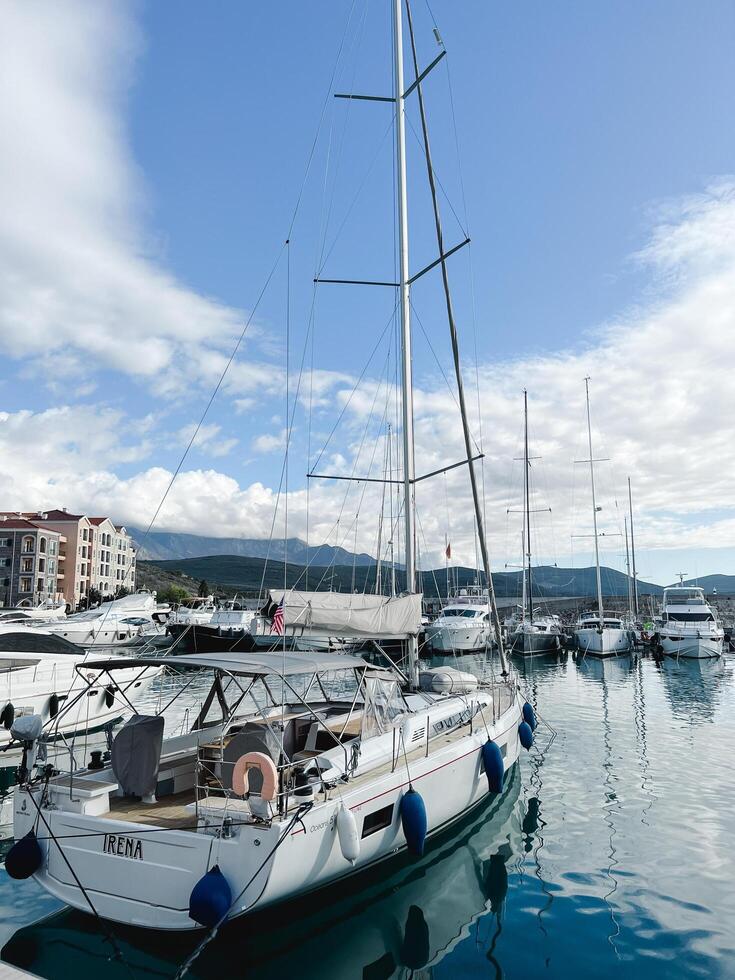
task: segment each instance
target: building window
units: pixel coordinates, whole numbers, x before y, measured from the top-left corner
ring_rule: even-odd
[[[45,572],[45,566],[46,560],[43,558],[39,558],[38,569],[39,572]]]
[[[29,536],[23,538],[23,542],[22,547],[23,552],[29,552],[31,553],[35,551],[34,538]]]
[[[0,539],[0,546],[5,547],[11,547],[13,543],[13,539],[11,538],[3,538],[5,539]]]
[[[21,577],[20,582],[20,592],[26,592],[28,593],[32,591],[32,580],[27,577]]]
[[[85,528],[82,531],[82,540],[84,541],[88,541],[88,530],[89,529]]]
[[[56,562],[54,558],[49,558],[48,563],[48,573],[51,575],[55,574],[56,570]]]
[[[33,558],[21,558],[21,572],[33,572]]]
[[[0,566],[7,567],[11,566],[11,558],[8,557],[0,559]]]
[[[54,540],[50,540],[49,545],[49,555],[57,555],[57,542]]]
[[[39,549],[41,553],[45,553],[47,544],[46,538],[42,537],[39,540]]]

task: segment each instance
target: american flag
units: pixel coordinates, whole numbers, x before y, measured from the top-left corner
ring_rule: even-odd
[[[277,607],[273,616],[270,630],[271,634],[284,635],[284,625],[283,602],[281,602]]]

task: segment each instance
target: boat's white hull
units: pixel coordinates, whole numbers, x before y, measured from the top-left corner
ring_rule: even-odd
[[[394,771],[389,764],[370,777],[348,782],[329,800],[317,802],[300,823],[275,819],[271,825],[235,823],[231,839],[218,839],[209,834],[166,829],[152,834],[148,826],[51,809],[42,811],[53,833],[63,840],[64,851],[101,917],[141,927],[169,930],[189,930],[197,927],[188,914],[189,895],[197,882],[215,863],[219,865],[235,898],[231,918],[349,877],[406,849],[398,803],[411,784],[421,794],[426,807],[429,836],[460,818],[489,793],[480,750],[489,735],[499,744],[507,772],[518,761],[521,702],[517,698],[492,725],[485,708],[488,729],[476,715],[472,730],[433,746],[429,755],[409,754],[410,779],[400,755]],[[79,909],[89,908],[56,845],[40,838],[46,859],[35,877],[52,895]],[[343,802],[355,818],[361,847],[354,865],[343,856],[336,826],[337,812]],[[36,808],[25,789],[16,795],[15,837],[23,836],[36,820]],[[363,838],[364,817],[386,808],[391,816],[385,826]]]
[[[660,636],[660,645],[665,655],[679,658],[700,659],[707,659],[719,657],[723,654],[724,634],[716,635],[695,635],[689,636],[679,633],[675,636],[668,636],[662,632]]]
[[[46,724],[45,731],[48,738],[93,730],[121,717],[130,710],[123,696],[115,691],[108,691],[111,681],[109,676],[98,671],[85,671],[83,661],[68,657],[63,660],[41,660],[38,665],[15,669],[9,674],[0,675],[0,708],[12,703],[15,717],[33,714],[40,715]],[[129,698],[140,693],[162,669],[149,668],[145,670],[131,659],[131,668],[116,672],[115,686],[125,692],[130,684]],[[0,746],[8,743],[11,739],[10,731],[0,725]],[[54,695],[58,704],[58,714],[52,719],[51,706]],[[99,676],[99,683],[90,687],[87,681]]]
[[[439,627],[429,625],[426,629],[426,644],[432,651],[449,653],[460,652],[469,652],[484,649],[491,645],[493,637],[492,630],[486,627],[474,628],[461,628]]]
[[[627,629],[605,628],[601,631],[595,627],[575,629],[575,637],[578,650],[584,654],[589,654],[597,656],[614,656],[630,652],[632,648],[631,634]]]

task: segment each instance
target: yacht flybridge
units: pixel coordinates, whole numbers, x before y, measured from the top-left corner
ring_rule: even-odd
[[[724,630],[717,620],[712,607],[707,605],[703,588],[683,586],[665,588],[662,606],[662,619],[658,633],[658,644],[666,655],[677,657],[700,659],[718,657],[722,655],[724,642]]]
[[[34,876],[51,894],[79,909],[95,908],[102,917],[147,928],[185,930],[236,916],[341,879],[405,849],[422,853],[424,836],[437,832],[488,795],[488,779],[496,792],[518,758],[520,702],[516,686],[505,683],[457,685],[455,694],[436,693],[445,685],[444,671],[422,673],[418,688],[407,687],[399,674],[348,656],[297,654],[211,654],[178,656],[168,668],[211,675],[211,686],[190,733],[162,740],[163,717],[135,715],[112,742],[111,762],[102,768],[77,770],[72,777],[64,775],[30,779],[15,794],[15,835],[19,840],[36,830],[40,859]],[[86,668],[113,685],[118,672],[130,670],[129,661],[91,661]],[[139,670],[161,662],[139,660]],[[491,743],[494,763],[485,764]]]
[[[26,765],[26,777],[15,799],[15,844],[5,860],[11,877],[34,876],[49,892],[78,908],[92,909],[101,916],[142,927],[178,930],[217,926],[227,919],[344,878],[404,850],[421,855],[427,838],[463,816],[489,793],[502,793],[504,776],[517,762],[521,745],[530,749],[535,723],[534,709],[520,698],[517,678],[507,663],[499,627],[459,361],[459,347],[448,282],[447,251],[444,245],[423,100],[423,80],[442,55],[421,72],[417,59],[410,6],[404,3],[415,78],[404,81],[403,2],[393,0],[394,95],[392,101],[395,131],[398,235],[397,306],[400,312],[403,550],[407,588],[406,621],[393,631],[406,635],[405,672],[386,658],[386,669],[347,655],[291,653],[284,648],[268,653],[224,651],[170,658],[169,670],[211,674],[210,689],[188,733],[164,740],[164,713],[135,715],[115,737],[108,766],[76,770],[67,776]],[[478,537],[498,645],[499,667],[489,685],[453,669],[420,672],[418,649],[422,599],[416,588],[416,537],[413,414],[405,128],[405,99],[417,99],[439,258],[427,268],[441,268],[464,441]],[[360,610],[360,596],[351,596],[352,620],[371,621],[380,636],[383,607]],[[111,660],[89,663],[89,669],[114,676],[128,661]],[[316,621],[316,604],[311,602],[311,627],[331,635],[327,620],[335,610],[321,609],[326,621]],[[281,630],[290,610],[288,590],[281,606]],[[162,662],[140,658],[140,667]],[[23,745],[32,754],[31,737]]]

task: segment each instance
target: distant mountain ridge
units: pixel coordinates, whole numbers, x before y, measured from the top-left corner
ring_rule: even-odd
[[[683,583],[685,586],[702,587],[707,594],[712,593],[715,589],[718,593],[729,594],[735,594],[735,575],[719,574],[716,573],[687,580]],[[672,583],[672,585],[677,585],[680,583]]]
[[[282,587],[285,575],[288,586],[321,590],[332,588],[342,591],[373,591],[375,587],[376,564],[368,564],[320,566],[312,564],[308,572],[308,584],[304,566],[295,562],[286,564],[276,560],[233,555],[211,555],[191,558],[143,562],[168,572],[181,572],[195,581],[206,580],[210,586],[220,585],[248,592],[259,591],[262,583],[268,588]],[[547,566],[534,569],[534,599],[595,596],[596,592],[595,568],[561,568]],[[493,574],[493,581],[498,598],[512,598],[522,595],[522,572],[515,571]],[[602,568],[601,575],[604,596],[626,596],[628,587],[628,576],[614,569]],[[429,596],[446,595],[446,569],[422,571],[424,595]],[[452,581],[461,587],[475,583],[476,573],[472,568],[459,567],[451,569]],[[639,594],[661,595],[663,587],[639,582]],[[405,587],[403,570],[396,570],[396,587],[399,592]],[[389,580],[384,573],[383,585]]]
[[[229,555],[251,558],[265,558],[303,565],[308,563],[323,566],[335,564],[352,566],[354,559],[354,564],[362,566],[375,564],[375,558],[365,553],[354,555],[343,548],[326,545],[308,546],[299,538],[282,539],[270,541],[266,539],[222,538],[174,532],[151,531],[146,538],[145,531],[135,527],[126,526],[139,550],[139,558],[146,560],[177,560]],[[140,545],[145,536],[145,544]]]

